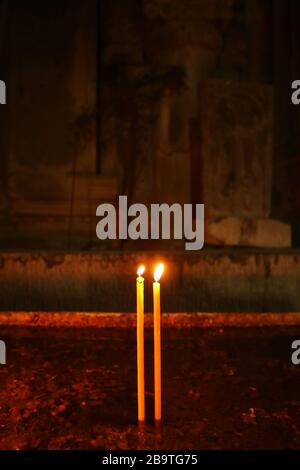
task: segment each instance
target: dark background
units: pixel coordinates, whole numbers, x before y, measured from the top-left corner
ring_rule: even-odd
[[[300,78],[299,34],[300,6],[298,0],[221,0],[207,1],[127,0],[101,1],[57,0],[41,2],[37,0],[0,0],[0,75],[7,85],[7,104],[0,109],[0,248],[5,249],[108,249],[120,246],[97,241],[95,234],[95,208],[102,202],[114,202],[119,194],[126,194],[134,201],[168,201],[209,203],[202,192],[201,152],[197,150],[197,137],[201,132],[197,117],[199,83],[211,79],[246,82],[252,85],[270,84],[273,88],[273,139],[271,187],[272,201],[268,217],[291,224],[293,231],[293,247],[300,244],[298,212],[300,201],[298,181],[300,174],[299,108],[291,105],[291,82]],[[158,145],[154,145],[158,108],[169,99],[167,93],[171,93],[175,111],[171,116],[168,131],[174,157],[172,165],[159,154],[165,138],[162,134]],[[217,127],[212,139],[219,135]]]
[[[299,183],[300,171],[299,108],[291,103],[291,82],[300,78],[300,3],[296,0],[102,0],[55,0],[51,2],[2,0],[0,4],[0,78],[7,83],[7,104],[0,107],[0,310],[59,311],[133,311],[135,302],[134,277],[139,263],[147,264],[147,278],[151,280],[154,262],[164,261],[166,265],[163,295],[165,311],[261,311],[299,311],[300,268]],[[185,252],[184,241],[101,241],[96,238],[96,208],[101,202],[117,204],[118,196],[126,194],[130,202],[205,203],[205,250],[198,253]]]
[[[0,368],[0,449],[8,449],[222,449],[300,449],[299,369],[291,364],[291,344],[299,336],[300,288],[300,186],[300,108],[291,104],[291,83],[300,78],[300,0],[0,0],[0,79],[7,83],[7,104],[0,107],[0,313],[1,337],[7,345],[7,365]],[[118,196],[126,194],[130,202],[205,203],[205,249],[195,253],[184,251],[184,241],[102,242],[96,239],[96,207],[103,202],[117,203]],[[145,281],[146,341],[146,427],[136,427],[136,338],[134,324],[136,305],[136,270],[142,262],[146,266]],[[153,385],[152,286],[154,266],[161,261],[166,265],[161,281],[163,428],[153,428]]]

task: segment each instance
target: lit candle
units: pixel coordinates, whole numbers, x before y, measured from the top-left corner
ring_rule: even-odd
[[[145,390],[144,367],[144,280],[143,275],[145,270],[145,266],[140,266],[137,273],[138,274],[137,281],[137,380],[138,402],[138,419],[139,423],[143,423],[145,420]]]
[[[153,284],[153,297],[154,319],[154,386],[155,404],[154,402],[155,419],[156,423],[160,423],[162,414],[161,407],[162,409],[161,402],[161,316],[160,293],[160,284],[159,282],[164,270],[164,264],[159,264],[156,268],[154,275],[155,282]]]

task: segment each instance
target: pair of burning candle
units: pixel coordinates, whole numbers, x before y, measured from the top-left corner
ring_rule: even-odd
[[[160,282],[159,282],[164,270],[164,266],[161,262],[156,268],[154,273],[153,294],[154,331],[154,411],[156,423],[160,423],[162,414],[161,399],[161,317],[160,294]],[[145,382],[144,359],[144,280],[143,275],[146,267],[142,266],[138,269],[137,286],[137,380],[138,402],[138,419],[139,423],[145,423]]]

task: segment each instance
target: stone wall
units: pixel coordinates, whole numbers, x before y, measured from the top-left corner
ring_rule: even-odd
[[[78,0],[63,0],[52,3],[30,0],[26,3],[14,0],[8,4],[9,15],[6,19],[7,26],[5,50],[7,58],[5,67],[8,91],[8,103],[5,110],[1,156],[1,189],[0,203],[1,245],[8,248],[18,246],[25,248],[64,248],[88,245],[95,236],[95,210],[101,200],[111,200],[117,192],[116,179],[112,172],[105,172],[100,176],[96,174],[96,141],[95,137],[96,95],[96,31],[97,27],[96,0],[90,0],[84,3]]]
[[[100,245],[95,236],[95,209],[100,202],[112,201],[120,194],[127,194],[130,200],[142,202],[205,202],[199,194],[201,163],[198,152],[199,108],[199,83],[209,79],[272,83],[271,64],[270,54],[273,37],[270,12],[276,13],[275,21],[285,23],[284,8],[273,10],[269,3],[256,0],[106,0],[101,2],[101,12],[97,11],[97,0],[57,0],[47,5],[38,1],[2,0],[0,4],[0,41],[2,76],[8,83],[8,104],[0,109],[0,247],[5,248],[53,248],[108,249],[107,245]],[[289,151],[289,156],[283,155],[284,143],[276,138],[276,165],[272,190],[269,186],[265,211],[282,220],[295,222],[297,209],[296,189],[290,189],[291,171],[286,169],[297,153],[297,147]],[[275,121],[277,132],[283,121],[276,117],[282,110],[282,79],[275,82]],[[101,175],[96,161],[97,125],[101,115]],[[96,96],[97,80],[101,80],[101,100]],[[101,29],[102,50],[97,50],[97,36]],[[292,186],[298,187],[296,177]]]
[[[117,0],[113,3],[104,3],[104,68],[115,75],[115,87],[111,75],[104,93],[107,112],[103,114],[103,123],[112,123],[106,133],[110,135],[110,146],[105,148],[103,154],[104,161],[110,160],[117,146],[112,144],[113,139],[119,142],[118,154],[121,176],[125,179],[123,187],[135,200],[144,201],[154,200],[190,202],[192,194],[190,156],[190,121],[198,116],[198,82],[209,77],[245,78],[250,75],[251,61],[247,52],[251,45],[251,34],[249,22],[249,2],[236,2],[229,0],[202,1],[197,0],[179,1],[160,0],[152,1]],[[122,113],[117,110],[116,100],[120,103],[124,94]],[[176,82],[176,74],[181,70],[183,83]],[[131,178],[125,171],[130,166]]]
[[[152,267],[159,261],[165,262],[165,273],[161,284],[162,312],[300,312],[299,290],[300,286],[300,253],[255,251],[249,252],[235,251],[226,249],[195,254],[167,253],[114,253],[92,254],[9,253],[0,255],[0,311],[58,312],[62,311],[107,312],[135,312],[135,279],[137,266],[143,262],[147,267],[145,278],[145,289],[146,311],[152,312]]]

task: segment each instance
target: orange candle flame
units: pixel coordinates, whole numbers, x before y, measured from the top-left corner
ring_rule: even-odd
[[[155,270],[154,275],[155,282],[159,282],[164,271],[164,267],[163,263],[161,263],[158,265],[157,266]]]
[[[143,276],[143,275],[145,271],[145,266],[143,265],[141,265],[138,270],[137,273],[137,274],[139,277]]]

